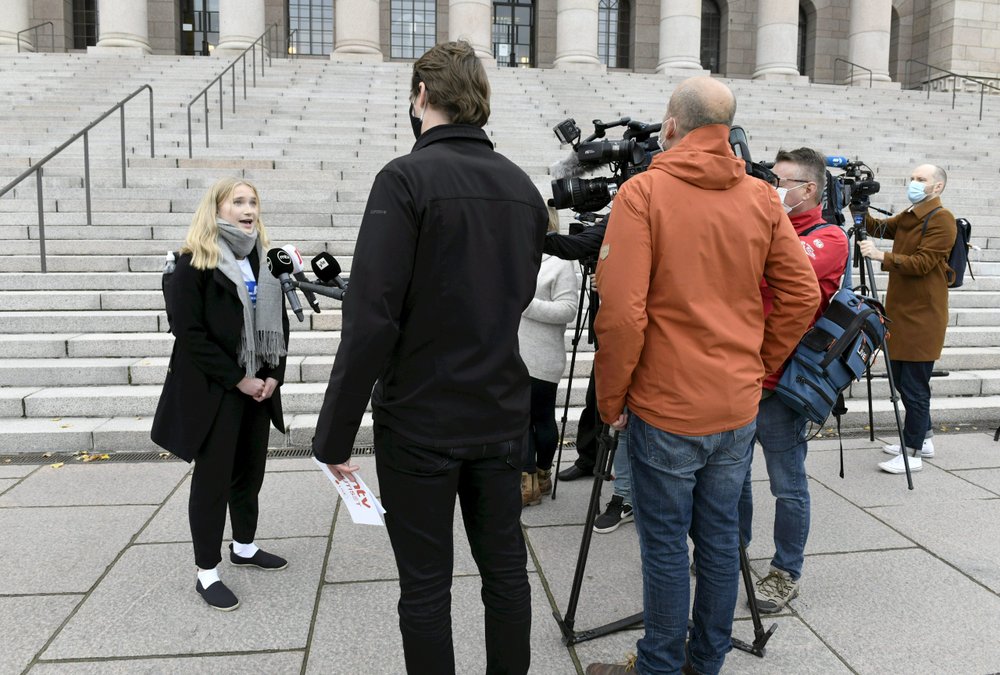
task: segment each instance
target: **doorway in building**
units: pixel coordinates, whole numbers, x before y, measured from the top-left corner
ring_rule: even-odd
[[[181,53],[187,55],[198,55],[209,56],[219,41],[219,0],[180,0],[181,40]]]
[[[533,28],[534,8],[533,0],[506,0],[493,3],[494,14],[493,27],[493,50],[498,66],[507,67],[531,67],[535,65]]]

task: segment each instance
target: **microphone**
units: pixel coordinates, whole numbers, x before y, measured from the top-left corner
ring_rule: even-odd
[[[580,162],[575,149],[564,159],[553,163],[549,168],[549,174],[556,180],[577,177],[587,172],[591,168],[584,165]]]
[[[288,253],[291,258],[293,268],[293,272],[292,276],[299,282],[309,282],[303,271],[304,267],[302,256],[296,247],[290,244],[287,244],[281,248]],[[311,291],[305,288],[300,288],[307,301],[315,313],[321,313],[316,297]]]
[[[314,274],[321,283],[338,287],[346,290],[348,282],[343,279],[339,276],[342,270],[340,264],[333,256],[326,252],[321,252],[311,260],[311,266]]]
[[[847,166],[850,162],[847,157],[839,156],[825,156],[825,165],[828,167],[841,168]]]
[[[280,281],[282,290],[298,321],[302,322],[304,317],[300,303],[296,293],[294,284],[289,276],[294,270],[291,256],[282,248],[271,248],[267,254],[267,265],[272,275]]]

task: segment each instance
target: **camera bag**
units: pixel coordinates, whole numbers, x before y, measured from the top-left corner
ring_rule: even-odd
[[[824,313],[800,340],[774,391],[786,405],[817,425],[822,425],[830,414],[842,393],[852,382],[859,379],[873,362],[886,337],[885,314],[884,307],[873,298],[861,294],[852,289],[850,276],[851,252],[849,248],[845,272],[841,287],[834,295]]]

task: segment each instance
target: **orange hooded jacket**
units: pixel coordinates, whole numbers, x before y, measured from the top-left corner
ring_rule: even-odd
[[[598,404],[602,419],[612,423],[627,405],[631,412],[658,429],[681,435],[702,436],[739,428],[755,419],[764,376],[780,367],[809,325],[820,302],[817,278],[773,187],[746,174],[743,161],[735,157],[728,142],[728,127],[714,124],[690,132],[673,148],[656,156],[647,171],[625,182],[615,199],[597,268],[597,283],[602,303],[595,323],[600,347],[595,357]],[[763,277],[774,294],[774,310],[764,318],[759,284]]]

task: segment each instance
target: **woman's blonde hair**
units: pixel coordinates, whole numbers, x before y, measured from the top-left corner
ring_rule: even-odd
[[[262,219],[259,193],[253,184],[245,180],[237,178],[225,178],[216,182],[203,196],[196,210],[180,252],[192,254],[191,266],[197,269],[214,269],[218,265],[220,253],[218,242],[219,230],[217,222],[220,205],[229,198],[238,186],[245,185],[253,191],[258,205],[258,214],[255,224],[259,239],[264,250],[270,247],[269,239]]]
[[[560,221],[558,211],[552,206],[547,206],[548,214],[548,225],[547,232],[552,233],[558,233],[560,230]]]

